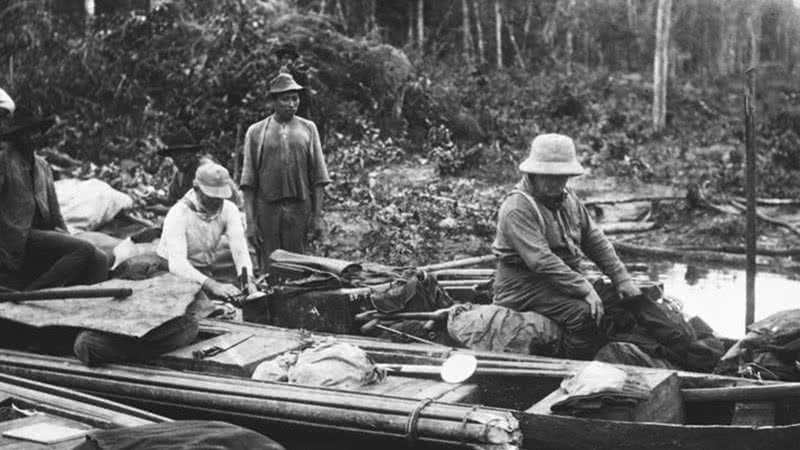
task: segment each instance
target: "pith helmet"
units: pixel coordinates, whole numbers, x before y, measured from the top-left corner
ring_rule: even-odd
[[[270,87],[269,94],[274,95],[286,92],[295,91],[300,91],[304,89],[301,85],[297,84],[293,77],[287,73],[280,73],[272,79],[270,83]]]
[[[538,136],[532,141],[528,158],[523,161],[518,168],[525,173],[575,176],[584,174],[584,169],[578,161],[576,155],[575,145],[572,139],[566,136],[559,134],[544,134]]]
[[[6,115],[12,116],[16,108],[15,104],[11,97],[7,93],[7,92],[0,88],[0,109],[7,111]]]

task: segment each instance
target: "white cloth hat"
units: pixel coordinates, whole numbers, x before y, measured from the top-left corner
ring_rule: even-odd
[[[518,167],[523,173],[576,176],[584,174],[584,169],[577,160],[575,146],[573,140],[567,136],[559,134],[545,134],[537,136],[532,142],[530,149],[530,155]]]

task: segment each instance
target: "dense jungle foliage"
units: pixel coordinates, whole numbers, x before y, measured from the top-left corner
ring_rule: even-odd
[[[94,166],[80,170],[81,175],[98,175],[135,194],[144,184],[160,190],[162,162],[155,153],[166,133],[186,125],[208,150],[233,170],[246,126],[269,114],[268,81],[279,69],[273,50],[282,43],[293,43],[312,70],[313,118],[324,129],[325,151],[334,180],[326,209],[340,212],[344,223],[365,220],[367,230],[357,244],[343,251],[335,240],[319,246],[321,252],[404,264],[435,259],[454,252],[444,243],[459,241],[458,252],[485,252],[493,234],[494,212],[506,187],[518,177],[516,167],[536,133],[557,131],[575,137],[581,159],[593,176],[615,176],[633,183],[660,183],[683,187],[697,184],[716,192],[741,195],[743,183],[742,69],[749,63],[748,39],[759,35],[758,105],[759,195],[766,197],[798,197],[800,186],[800,90],[795,68],[800,38],[798,11],[790,1],[696,0],[676,3],[672,11],[673,33],[666,130],[652,132],[652,53],[656,0],[444,1],[308,1],[262,0],[97,2],[95,15],[86,15],[83,2],[0,0],[0,84],[24,107],[60,118],[48,135],[51,147]],[[389,167],[435,167],[438,173],[414,185],[385,174]],[[747,18],[757,18],[753,34],[744,26]]]

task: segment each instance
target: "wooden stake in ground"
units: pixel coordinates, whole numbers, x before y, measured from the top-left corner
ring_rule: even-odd
[[[755,296],[756,258],[756,174],[755,125],[755,66],[750,66],[745,73],[746,79],[744,101],[746,160],[745,180],[746,200],[746,308],[745,326],[749,326],[754,320]]]

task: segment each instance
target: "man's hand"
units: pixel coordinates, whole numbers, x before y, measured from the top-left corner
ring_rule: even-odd
[[[203,289],[213,297],[228,300],[232,300],[242,292],[232,284],[220,283],[210,278],[208,278],[203,285]]]
[[[626,298],[636,296],[641,294],[640,289],[634,284],[632,280],[627,280],[620,283],[617,287],[617,291],[622,298]]]
[[[309,226],[310,240],[321,240],[325,237],[326,226],[324,221],[321,216],[315,216],[311,218]]]
[[[601,320],[604,313],[603,303],[596,291],[593,288],[587,296],[583,299],[590,304],[592,316],[596,321],[599,326]]]

